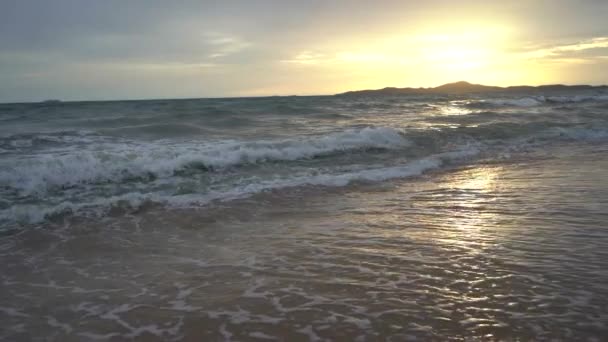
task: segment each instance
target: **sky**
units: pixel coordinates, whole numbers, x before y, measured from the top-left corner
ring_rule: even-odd
[[[331,94],[351,90],[391,87],[428,87],[461,80],[489,85],[590,84],[608,84],[608,1],[604,0],[422,1],[356,0],[250,1],[64,0],[0,0],[0,102],[37,101],[47,99],[88,100]]]

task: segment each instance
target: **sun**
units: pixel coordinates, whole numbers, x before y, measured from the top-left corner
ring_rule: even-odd
[[[417,26],[398,27],[383,34],[370,37],[352,37],[346,40],[332,42],[324,51],[306,51],[297,55],[294,59],[288,60],[290,66],[299,65],[318,68],[328,75],[338,74],[343,75],[334,92],[339,92],[354,89],[371,89],[389,86],[400,87],[420,86],[430,87],[461,80],[477,83],[504,86],[522,83],[537,84],[548,78],[550,70],[540,68],[521,53],[521,31],[507,21],[476,21],[473,17],[471,20],[426,22]]]
[[[417,57],[420,64],[431,66],[433,70],[453,79],[469,79],[482,72],[501,59],[505,46],[505,35],[500,31],[491,27],[475,27],[458,30],[447,30],[443,32],[422,34],[416,37],[416,44],[419,48]]]
[[[457,71],[464,70],[471,70],[478,69],[487,65],[492,57],[492,50],[485,48],[454,46],[439,46],[424,50],[423,57],[427,62],[444,69]]]
[[[510,71],[502,67],[508,60],[508,52],[510,45],[510,30],[505,24],[478,23],[445,23],[398,31],[375,41],[352,41],[335,54],[336,57],[325,60],[326,63],[345,70],[356,70],[361,79],[371,80],[368,87],[379,87],[388,85],[405,86],[413,83],[424,86],[430,86],[460,80],[501,85],[508,82]]]

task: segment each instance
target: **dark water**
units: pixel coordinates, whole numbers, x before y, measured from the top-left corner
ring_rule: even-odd
[[[608,333],[608,226],[608,188],[604,179],[608,165],[608,96],[597,92],[538,96],[316,97],[0,105],[0,254],[2,281],[0,296],[1,338],[8,340],[344,340],[514,339],[527,340],[602,340]]]

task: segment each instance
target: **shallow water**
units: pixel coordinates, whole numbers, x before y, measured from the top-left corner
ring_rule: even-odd
[[[211,340],[282,340],[287,341],[356,340],[451,340],[472,339],[543,340],[602,340],[608,333],[608,189],[605,185],[605,171],[608,167],[608,149],[603,143],[569,143],[554,147],[521,151],[503,160],[485,159],[412,178],[375,182],[359,182],[346,188],[302,187],[277,190],[200,209],[153,209],[132,213],[115,213],[100,219],[72,218],[7,235],[1,239],[2,279],[0,297],[1,337],[6,340]]]

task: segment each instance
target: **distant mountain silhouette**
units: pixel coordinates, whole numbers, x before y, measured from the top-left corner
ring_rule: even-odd
[[[507,87],[489,86],[474,84],[463,81],[446,84],[432,88],[401,88],[389,87],[381,89],[369,90],[349,91],[337,95],[387,95],[410,94],[453,94],[476,93],[505,92],[544,92],[572,90],[608,89],[608,86],[573,85],[571,86],[558,84],[554,85],[530,86],[513,86]]]

